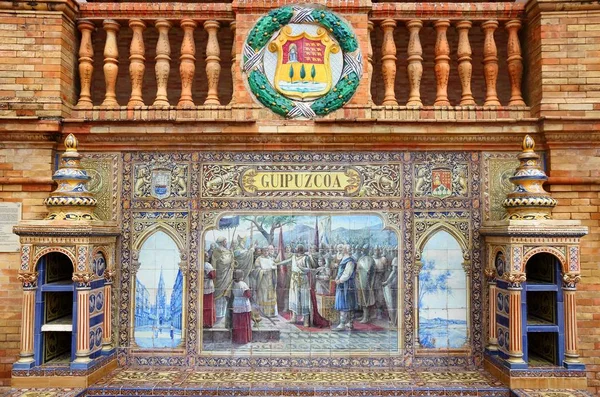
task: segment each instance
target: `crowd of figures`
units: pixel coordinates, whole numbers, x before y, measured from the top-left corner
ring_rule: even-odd
[[[229,246],[226,237],[218,237],[206,252],[204,268],[204,328],[210,328],[223,321],[226,327],[232,329],[232,342],[242,344],[251,342],[251,322],[259,322],[262,318],[283,317],[293,324],[298,324],[304,327],[331,327],[333,331],[353,330],[356,314],[362,317],[358,321],[365,324],[375,321],[387,322],[392,326],[397,325],[397,300],[398,270],[397,247],[376,247],[354,245],[344,242],[328,245],[310,245],[307,251],[305,244],[298,242],[277,250],[273,246],[245,248],[242,238]]]

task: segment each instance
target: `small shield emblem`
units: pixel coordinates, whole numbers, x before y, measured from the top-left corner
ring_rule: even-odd
[[[432,170],[432,185],[431,189],[432,193],[432,196],[442,199],[448,197],[452,195],[452,173],[450,169],[442,168],[437,168]]]
[[[164,168],[161,168],[152,170],[151,195],[154,197],[161,200],[169,197],[171,193],[171,170]]]
[[[316,35],[312,35],[305,31],[293,36],[291,26],[285,26],[280,34],[268,47],[271,52],[277,52],[278,56],[274,85],[279,92],[290,98],[301,100],[307,100],[321,96],[328,92],[332,85],[332,73],[330,63],[330,54],[339,52],[340,48],[329,36],[324,28],[319,28]]]

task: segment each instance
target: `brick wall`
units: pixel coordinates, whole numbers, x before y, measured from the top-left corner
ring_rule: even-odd
[[[20,260],[19,253],[0,253],[0,309],[0,363],[0,386],[10,384],[10,374],[13,364],[18,358],[20,347],[20,333],[22,302],[22,285],[17,279]],[[0,150],[0,178],[18,178],[37,179],[45,177],[50,180],[52,170],[52,164],[53,152],[52,148],[27,147],[22,144],[4,144],[4,148]],[[47,213],[43,201],[48,195],[51,185],[47,184],[23,184],[5,183],[0,185],[0,202],[22,202],[22,219],[42,219]]]
[[[73,103],[75,98],[73,79],[75,71],[75,40],[73,23],[60,12],[48,12],[30,13],[19,11],[1,10],[0,15],[0,116],[39,116],[44,117],[61,116],[63,102]]]
[[[542,12],[538,27],[531,30],[529,40],[532,49],[535,49],[535,68],[539,73],[532,73],[530,88],[539,100],[540,115],[550,116],[589,117],[600,117],[600,10],[579,11],[575,10],[567,12]]]
[[[589,228],[589,234],[581,240],[581,260],[582,280],[578,287],[579,292],[577,297],[579,348],[582,359],[586,366],[588,373],[588,382],[589,390],[597,395],[600,394],[600,218],[600,184],[579,184],[577,185],[552,185],[549,190],[558,201],[558,205],[553,212],[555,219],[568,219],[579,220]],[[583,149],[555,150],[549,152],[550,176],[565,178],[598,178],[600,174],[600,149]]]

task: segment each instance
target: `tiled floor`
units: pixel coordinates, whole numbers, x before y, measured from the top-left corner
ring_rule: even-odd
[[[527,389],[516,389],[512,391],[515,397],[592,397],[593,395],[587,391],[566,389],[557,390],[553,389],[543,389],[539,390]]]
[[[429,369],[424,371],[414,370],[392,371],[281,371],[221,370],[217,371],[158,369],[150,371],[146,368],[126,368],[116,370],[79,395],[83,396],[124,396],[128,395],[147,396],[167,395],[172,396],[338,396],[423,396],[427,395],[450,396],[495,396],[510,397],[509,390],[483,371],[451,370],[447,369],[436,371]],[[75,397],[77,394],[67,394],[45,389],[35,391],[40,394],[29,394],[32,390],[13,390],[9,396],[48,397]]]
[[[9,397],[74,397],[97,396],[287,396],[369,396],[373,397],[394,396],[419,396],[554,397],[590,397],[588,392],[575,390],[540,390],[520,389],[511,391],[482,370],[441,369],[437,370],[428,368],[423,370],[414,369],[399,371],[300,371],[204,370],[184,369],[186,370],[134,368],[119,368],[108,375],[87,389],[10,389],[3,395]]]

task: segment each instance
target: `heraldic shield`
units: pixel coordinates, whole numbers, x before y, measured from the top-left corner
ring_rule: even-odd
[[[274,88],[287,97],[300,100],[307,100],[324,95],[330,90],[333,82],[330,60],[330,54],[340,51],[338,44],[330,37],[324,28],[319,28],[316,35],[312,35],[305,31],[293,36],[291,26],[286,26],[281,31],[280,35],[270,43],[268,48],[271,53],[277,52],[277,63],[274,81]]]

